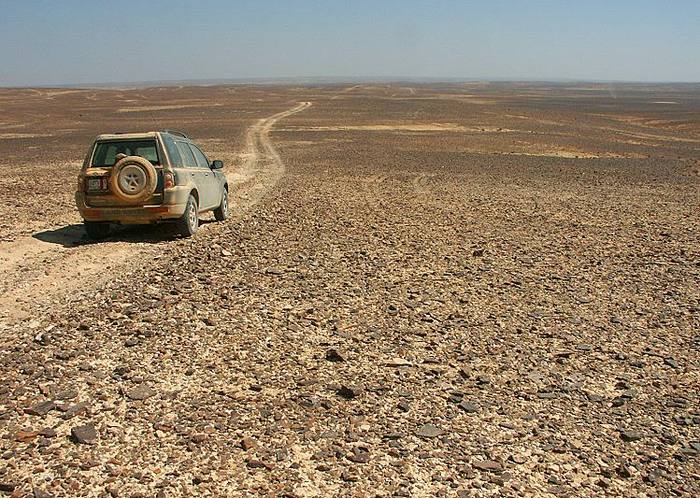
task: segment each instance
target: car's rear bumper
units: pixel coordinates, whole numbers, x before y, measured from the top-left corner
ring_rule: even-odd
[[[84,192],[76,192],[75,197],[77,207],[84,221],[105,222],[111,222],[129,224],[153,223],[159,221],[178,218],[182,216],[185,210],[190,193],[190,188],[186,186],[177,186],[165,190],[163,194],[163,203],[159,205],[127,206],[89,206],[86,202],[86,196]]]

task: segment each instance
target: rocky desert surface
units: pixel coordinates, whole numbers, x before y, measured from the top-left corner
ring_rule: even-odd
[[[0,464],[0,492],[13,496],[460,496],[699,496],[700,484],[700,85],[524,84],[478,82],[441,84],[165,87],[104,89],[0,89]],[[77,172],[92,138],[100,132],[177,128],[192,136],[212,159],[224,159],[236,215],[225,223],[207,223],[193,239],[176,239],[161,228],[124,228],[102,243],[85,238],[72,198]]]

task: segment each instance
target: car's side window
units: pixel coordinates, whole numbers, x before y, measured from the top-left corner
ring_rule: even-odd
[[[197,166],[208,169],[210,166],[208,161],[206,157],[199,148],[190,144],[190,147],[194,155],[197,162]]]
[[[183,167],[183,161],[180,153],[176,145],[174,140],[168,135],[162,134],[164,144],[171,162],[171,166],[176,167]]]
[[[181,155],[184,167],[195,168],[197,165],[195,158],[187,143],[178,141],[176,143]]]

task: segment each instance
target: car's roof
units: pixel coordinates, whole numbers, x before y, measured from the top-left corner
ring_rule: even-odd
[[[179,132],[172,132],[168,130],[162,131],[151,131],[143,132],[121,133],[117,133],[101,134],[97,136],[96,140],[100,141],[111,140],[130,140],[139,139],[156,138],[160,134],[167,134],[176,136],[181,140],[183,139],[189,141],[190,139],[185,135]]]

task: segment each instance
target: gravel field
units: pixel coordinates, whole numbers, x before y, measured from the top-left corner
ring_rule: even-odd
[[[699,496],[700,484],[700,85],[560,85],[476,84],[271,87],[200,87],[103,90],[0,90],[0,267],[6,279],[0,291],[0,431],[0,491],[16,496]],[[185,130],[236,173],[256,150],[249,131],[257,121],[302,103],[311,105],[276,122],[268,136],[280,159],[260,149],[256,169],[232,192],[237,216],[225,223],[207,223],[194,239],[173,239],[156,229],[121,231],[105,243],[87,243],[72,203],[75,176],[93,134],[114,129],[172,128]],[[99,262],[115,250],[124,251],[104,269]],[[15,287],[37,299],[22,300]],[[82,270],[62,277],[69,266]]]

